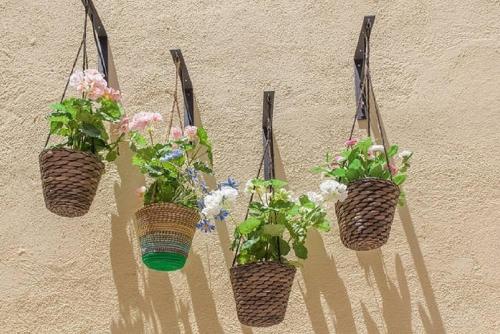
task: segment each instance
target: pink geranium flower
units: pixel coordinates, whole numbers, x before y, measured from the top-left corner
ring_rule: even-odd
[[[120,101],[121,99],[121,94],[119,90],[116,90],[110,87],[108,88],[106,88],[105,91],[104,96],[109,99],[113,101]]]
[[[157,122],[162,120],[162,116],[158,113],[145,112],[141,112],[134,115],[128,126],[130,131],[138,131],[143,130],[153,122]]]
[[[388,166],[389,172],[390,170],[391,175],[396,175],[399,171],[398,167],[395,165],[393,161],[391,161]]]
[[[103,74],[94,69],[88,69],[84,71],[79,70],[75,71],[70,77],[70,86],[74,87],[80,93],[86,94],[89,99],[96,100],[101,97],[105,94],[108,88],[106,80],[104,78]]]
[[[189,140],[195,140],[197,137],[197,127],[195,126],[189,126],[185,127],[185,133]]]
[[[178,127],[172,127],[171,132],[171,137],[173,140],[177,140],[181,139],[183,135],[182,130]]]
[[[345,143],[345,144],[347,147],[351,147],[357,144],[358,140],[358,139],[353,138],[348,140]]]

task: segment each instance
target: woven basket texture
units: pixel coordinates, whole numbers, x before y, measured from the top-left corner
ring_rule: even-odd
[[[193,236],[195,232],[196,226],[200,218],[198,211],[179,205],[171,203],[155,203],[144,207],[136,212],[136,226],[143,260],[149,258],[155,254],[160,255],[174,254],[176,258],[188,256]],[[163,270],[176,270],[180,268],[170,266],[167,262],[164,267],[162,264],[150,269]],[[163,258],[170,258],[166,256]]]
[[[388,240],[400,191],[398,187],[392,181],[372,178],[367,178],[353,182],[348,185],[348,198],[342,202],[338,201],[335,206],[336,214],[339,226],[340,237],[343,244],[348,248],[358,251],[364,251],[378,248],[385,244]]]
[[[44,199],[47,209],[60,216],[67,217],[75,217],[82,216],[88,212],[96,193],[101,176],[104,171],[104,165],[95,154],[64,148],[56,148],[52,149],[46,149],[41,152],[39,156],[39,160]]]
[[[230,277],[235,299],[237,312],[239,320],[244,325],[256,327],[265,327],[275,325],[283,321],[285,315],[289,297],[296,270],[295,267],[277,262],[260,262],[250,264],[232,267],[230,270]]]

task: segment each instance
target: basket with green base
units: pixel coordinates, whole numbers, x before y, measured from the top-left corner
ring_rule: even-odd
[[[155,203],[146,206],[136,212],[136,222],[143,263],[150,269],[161,271],[174,271],[183,268],[186,262],[194,233],[200,217],[197,210],[171,203]]]

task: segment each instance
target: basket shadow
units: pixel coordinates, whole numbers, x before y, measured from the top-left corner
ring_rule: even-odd
[[[445,329],[427,269],[414,227],[409,207],[407,202],[404,207],[398,207],[398,213],[400,217],[405,235],[417,274],[426,304],[427,310],[421,305],[419,305],[419,313],[423,325],[427,333],[446,333]],[[381,130],[386,133],[382,117],[379,119],[375,113],[372,117],[374,118],[372,130],[375,137],[379,143],[381,139],[380,129],[373,125],[378,121],[380,125]],[[360,127],[366,127],[366,121],[360,121]],[[374,100],[374,94],[371,94],[372,103],[376,103]],[[396,257],[396,265],[398,260]]]
[[[193,301],[193,309],[198,326],[201,333],[205,332],[207,328],[211,329],[210,333],[223,333],[223,330],[219,322],[214,301],[207,283],[208,281],[204,272],[201,257],[193,252],[191,252],[186,267],[187,278]],[[231,267],[233,256],[230,247],[231,243],[227,226],[225,222],[216,222],[216,229],[219,240],[226,264],[227,268]],[[196,126],[203,127],[199,105],[195,97],[195,115],[194,120]],[[218,185],[215,176],[205,176],[205,180],[209,189],[213,189]],[[252,334],[251,328],[241,324],[241,332],[245,334]],[[204,282],[199,282],[199,277],[205,277]],[[211,324],[214,318],[217,321],[215,325]],[[200,326],[200,322],[209,324]],[[229,272],[227,272],[227,280],[229,280]],[[236,309],[234,306],[234,314],[236,317]],[[207,314],[211,316],[207,320]]]
[[[314,261],[306,261],[301,271],[305,290],[301,286],[301,292],[315,333],[329,333],[325,311],[321,304],[321,296],[325,300],[329,310],[329,314],[333,321],[336,333],[357,333],[351,304],[346,287],[336,268],[335,260],[329,256],[325,248],[323,240],[317,231],[311,230],[308,235],[309,258],[314,258]]]
[[[397,277],[397,285],[388,278],[385,267],[381,250],[372,250],[374,251],[357,252],[358,261],[365,272],[365,275],[369,285],[373,288],[377,288],[380,293],[382,300],[381,311],[384,321],[387,333],[413,333],[411,323],[412,312],[411,307],[411,298],[407,280],[402,261],[399,255],[396,255],[395,261],[395,265]],[[375,333],[376,326],[369,313],[362,303],[363,310],[363,314],[368,330]],[[375,282],[375,286],[370,278],[372,272]]]
[[[209,284],[209,280],[205,274],[201,258],[198,254],[191,252],[185,268],[182,270],[186,275],[190,293],[196,324],[200,333],[222,333],[224,332],[219,321],[213,296]]]
[[[416,234],[408,205],[407,204],[403,207],[399,207],[398,211],[402,224],[403,228],[410,250],[413,261],[419,280],[421,286],[427,309],[426,311],[423,305],[419,305],[419,314],[427,333],[433,333],[440,334],[446,332],[433,289],[421,249]]]

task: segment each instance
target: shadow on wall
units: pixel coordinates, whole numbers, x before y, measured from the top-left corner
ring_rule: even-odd
[[[233,254],[230,249],[231,241],[229,237],[229,234],[226,223],[216,222],[216,228],[222,250],[227,268],[231,266],[233,259]],[[188,283],[192,293],[200,283],[204,283],[206,290],[209,291],[209,288],[207,284],[208,281],[205,276],[199,255],[190,254],[190,261],[196,262],[200,265],[196,268],[202,271],[192,274],[189,264],[187,267]],[[209,310],[207,314],[213,313],[213,318],[208,318],[211,324],[214,320],[212,319],[217,319],[217,323],[216,326],[219,331],[212,330],[211,333],[223,333],[223,331],[218,320],[215,310],[215,304],[211,298],[211,302],[208,302]],[[200,109],[196,99],[195,100],[196,109],[195,114],[195,125],[203,127],[203,124],[200,115]],[[207,185],[210,189],[214,189],[218,183],[215,177],[210,176],[205,178]],[[199,299],[196,303],[199,307],[199,313],[204,322],[206,316],[200,314],[203,314],[206,301],[204,301],[200,298],[195,299]],[[241,332],[245,334],[251,334],[252,332],[251,328],[243,325],[241,325]],[[205,282],[198,282],[198,278],[202,273],[205,278]],[[193,298],[193,305],[195,309],[195,315],[196,313],[196,308],[195,301]],[[236,316],[236,309],[234,306],[233,312]],[[211,327],[205,327],[205,332],[207,328],[213,328]],[[229,269],[226,274],[229,275]],[[193,261],[192,257],[196,257]],[[199,332],[203,332],[201,328]],[[198,317],[196,317],[196,318],[198,322]]]
[[[367,252],[357,252],[358,260],[365,273],[366,279],[371,286],[378,289],[382,298],[382,312],[387,332],[396,334],[413,333],[411,323],[412,312],[411,307],[411,299],[403,264],[400,256],[396,254],[395,265],[399,289],[387,277],[381,249]],[[422,253],[413,224],[407,202],[404,207],[398,207],[398,211],[421,287],[427,308],[419,304],[419,312],[422,323],[427,333],[440,334],[446,332],[442,320]],[[381,142],[381,131],[385,132],[383,121],[374,112],[372,126],[372,130],[377,142]],[[379,333],[374,321],[365,305],[361,303],[365,324],[369,333]],[[370,276],[370,270],[375,278],[375,286],[371,285]],[[375,94],[371,94],[371,101],[376,107]],[[359,128],[366,128],[366,122],[362,122]],[[378,121],[380,125],[380,130],[375,125]]]
[[[125,143],[120,146],[121,155],[116,163],[121,183],[115,185],[115,196],[118,214],[111,217],[112,235],[110,249],[111,264],[118,298],[120,316],[111,323],[111,333],[118,334],[151,333],[150,328],[156,333],[192,333],[193,324],[189,320],[190,304],[183,301],[177,300],[168,274],[147,270],[146,276],[139,268],[133,248],[135,233],[127,233],[133,224],[137,201],[134,191],[145,183],[144,177],[131,164],[132,153]],[[357,333],[351,304],[344,281],[339,277],[334,259],[328,255],[320,235],[312,230],[309,241],[310,256],[315,258],[315,262],[306,262],[302,275],[304,280],[301,290],[313,328],[316,333],[329,333],[328,325],[322,310],[321,296],[323,296],[331,314],[335,321],[335,331],[339,333]],[[368,333],[412,333],[411,322],[412,315],[410,294],[403,264],[399,254],[395,260],[397,279],[397,286],[387,278],[381,250],[357,253],[360,266],[364,269],[366,278],[373,289],[378,289],[382,298],[382,313],[385,324],[384,330],[380,330],[365,305],[361,302],[361,309]],[[201,258],[198,254],[191,252],[189,261],[183,271],[187,278],[196,325],[199,332],[223,333]],[[444,327],[410,214],[408,206],[399,209],[399,213],[426,303],[418,307],[423,325],[427,333],[445,333]],[[219,240],[228,269],[232,265],[233,255],[229,248],[231,242],[226,224],[217,224]],[[274,142],[276,177],[283,180],[287,180],[277,141]],[[241,331],[246,334],[252,334],[251,327],[241,326]],[[206,183],[212,188],[216,185],[215,178],[208,178]],[[202,126],[201,120],[197,111],[196,124]],[[370,272],[374,277],[374,285],[371,281]],[[315,270],[309,266],[317,266],[320,270]],[[375,137],[380,135],[374,128]]]
[[[331,316],[335,321],[334,325],[335,329],[335,333],[357,333],[356,329],[351,305],[345,284],[338,274],[334,259],[328,255],[321,237],[319,233],[313,230],[309,232],[308,239],[309,257],[314,258],[314,261],[305,262],[304,267],[301,271],[303,277],[305,290],[300,286],[303,297],[311,320],[311,324],[315,333],[329,333],[328,325],[323,312],[321,302],[321,296],[323,296],[329,308]]]

